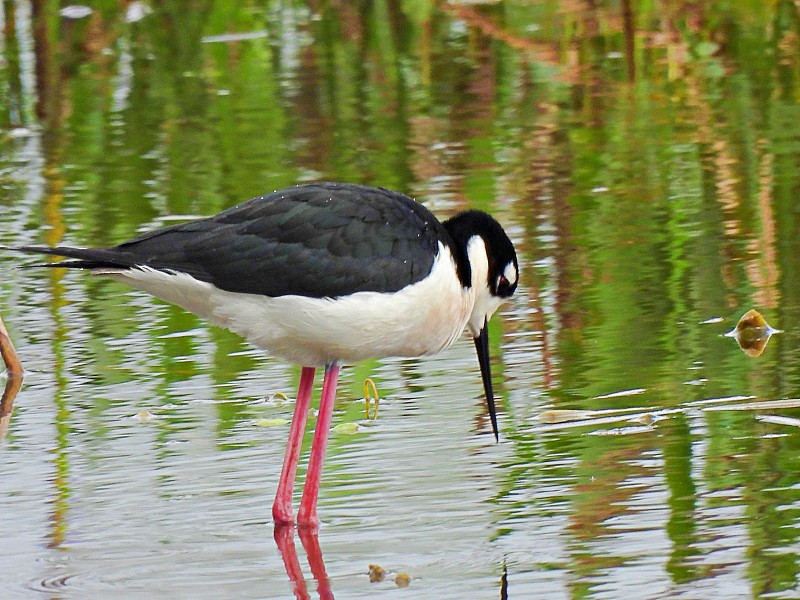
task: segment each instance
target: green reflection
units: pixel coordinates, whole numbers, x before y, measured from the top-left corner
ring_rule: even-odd
[[[71,22],[60,17],[55,2],[35,2],[32,23],[16,3],[3,2],[3,58],[0,81],[0,231],[4,244],[33,236],[44,243],[114,244],[176,215],[209,214],[263,192],[310,179],[337,179],[378,184],[416,194],[442,216],[468,205],[492,211],[513,228],[523,259],[522,293],[512,301],[506,321],[491,323],[494,382],[503,398],[503,433],[510,452],[491,473],[497,543],[528,526],[566,521],[557,535],[565,554],[558,562],[531,549],[530,563],[568,572],[570,596],[592,596],[599,581],[619,575],[637,559],[629,548],[645,528],[658,528],[665,547],[646,549],[669,585],[682,591],[725,570],[713,550],[739,550],[752,594],[789,593],[797,579],[797,435],[791,427],[761,422],[746,412],[703,413],[693,402],[735,395],[772,399],[800,396],[798,191],[800,187],[800,16],[792,0],[629,3],[497,2],[481,5],[413,0],[352,3],[158,2],[142,20],[130,23],[120,2],[95,3],[92,17]],[[242,432],[259,416],[285,416],[288,408],[262,407],[242,391],[244,381],[264,366],[240,339],[111,282],[70,274],[69,286],[55,270],[49,282],[56,381],[56,421],[52,545],[64,542],[70,495],[69,448],[74,439],[96,441],[114,430],[115,389],[132,381],[144,387],[142,403],[159,412],[153,444],[161,461],[183,452],[169,442],[202,426],[190,402],[214,400],[212,437],[221,451],[246,446]],[[531,424],[537,411],[606,408],[680,408],[682,412],[637,433],[599,435],[592,429],[544,431]],[[754,362],[720,336],[752,305],[784,329]],[[336,420],[360,419],[361,381],[381,368],[378,361],[355,366],[344,380]],[[9,131],[22,125],[41,128],[41,172],[46,188],[37,202],[26,198],[42,184],[19,168],[35,162]],[[421,358],[398,362],[403,395],[426,394]],[[39,275],[29,275],[21,292],[0,280],[3,298],[22,296],[19,312],[38,303]],[[87,432],[76,426],[72,395],[94,403]],[[441,419],[457,410],[481,420],[483,400],[475,398],[442,409]],[[634,48],[621,26],[624,3],[634,11]],[[208,398],[193,397],[191,385],[207,376],[215,388]],[[287,390],[262,390],[294,396],[299,371],[287,366]],[[332,436],[331,455],[348,452],[348,438]],[[329,491],[345,506],[351,492],[344,486]],[[86,322],[71,323],[66,296]],[[75,329],[77,360],[64,347]],[[330,482],[364,476],[341,469]],[[652,514],[640,505],[642,495],[654,499]],[[514,565],[509,564],[509,595],[514,596]],[[258,34],[240,39],[219,39],[228,33]],[[642,394],[613,395],[637,387]]]

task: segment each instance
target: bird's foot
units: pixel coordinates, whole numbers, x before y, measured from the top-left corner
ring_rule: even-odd
[[[315,511],[311,513],[305,513],[302,509],[298,512],[297,525],[298,529],[313,530],[319,529],[320,521]]]
[[[277,501],[276,501],[272,509],[273,520],[276,525],[290,525],[294,523],[294,519],[292,511],[291,504],[286,505]]]

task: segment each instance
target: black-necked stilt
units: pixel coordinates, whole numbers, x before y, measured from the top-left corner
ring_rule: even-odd
[[[298,186],[256,198],[210,217],[155,230],[111,248],[21,247],[15,250],[62,256],[73,259],[46,265],[86,269],[130,284],[244,336],[255,345],[303,367],[284,462],[273,509],[275,522],[292,522],[292,492],[316,367],[325,366],[322,396],[297,523],[304,525],[317,525],[316,505],[340,365],[373,357],[430,355],[447,347],[467,328],[475,341],[494,435],[497,427],[489,361],[487,322],[503,300],[514,294],[518,280],[518,263],[514,248],[501,226],[487,213],[467,210],[441,224],[426,208],[403,194],[383,189],[342,183],[323,183]]]

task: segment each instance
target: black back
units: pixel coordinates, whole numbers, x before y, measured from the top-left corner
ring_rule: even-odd
[[[155,230],[111,248],[85,249],[53,248],[46,252],[80,259],[53,265],[83,268],[130,268],[144,266],[159,270],[184,272],[227,291],[265,295],[273,297],[291,294],[317,298],[345,296],[358,291],[394,292],[422,279],[430,273],[440,240],[449,245],[449,237],[440,223],[426,208],[405,195],[380,188],[338,183],[321,183],[293,187],[255,198],[211,217]],[[28,248],[40,252],[44,249]]]

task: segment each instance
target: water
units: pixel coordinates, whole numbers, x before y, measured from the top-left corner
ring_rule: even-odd
[[[3,2],[3,62],[0,66],[0,243],[108,245],[186,215],[207,215],[266,191],[304,181],[343,180],[391,187],[414,195],[443,218],[468,205],[490,211],[506,226],[520,253],[523,284],[489,326],[502,441],[493,441],[472,344],[466,339],[435,358],[368,361],[343,370],[333,425],[358,423],[359,433],[333,432],[321,492],[319,537],[273,531],[270,514],[293,405],[276,394],[294,396],[300,372],[184,312],[117,284],[83,274],[13,268],[31,260],[5,252],[0,259],[0,310],[27,371],[1,448],[0,507],[5,518],[0,553],[4,598],[128,598],[613,598],[798,597],[800,401],[797,197],[800,190],[799,25],[795,2],[740,2],[626,2],[611,6],[560,2],[469,4],[377,2],[363,6],[257,1],[235,10],[228,2],[97,7],[86,17],[34,16],[26,3]],[[777,330],[759,357],[747,356],[726,333],[753,307]],[[382,396],[377,420],[364,417],[363,381],[372,377]],[[633,10],[634,37],[625,34],[624,6]],[[370,564],[386,570],[383,581],[370,582]]]

